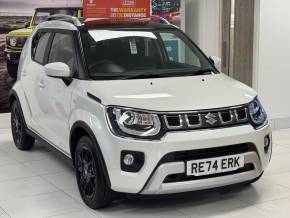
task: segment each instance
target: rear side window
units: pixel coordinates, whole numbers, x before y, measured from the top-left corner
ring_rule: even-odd
[[[73,45],[73,41],[72,36],[68,34],[56,33],[53,40],[49,56],[49,63],[57,62],[61,62],[67,64],[71,70],[73,69],[75,60],[74,49]]]
[[[44,61],[45,55],[45,53],[48,42],[49,41],[50,33],[46,33],[40,32],[42,33],[38,33],[34,38],[32,44],[32,59],[40,64],[44,64],[45,60]]]

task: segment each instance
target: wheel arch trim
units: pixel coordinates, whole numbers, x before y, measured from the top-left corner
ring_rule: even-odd
[[[19,103],[20,109],[20,113],[22,118],[24,122],[24,125],[26,132],[28,128],[27,125],[26,120],[24,115],[22,107],[21,102],[15,90],[11,89],[9,95],[9,99],[10,109],[12,108],[13,102],[17,101]]]
[[[104,177],[105,175],[105,180],[108,187],[111,187],[111,184],[107,168],[103,155],[98,142],[95,135],[90,127],[83,121],[76,121],[72,126],[70,133],[69,142],[71,156],[74,164],[74,155],[72,151],[74,151],[75,148],[72,147],[72,139],[74,131],[78,128],[82,128],[88,135],[93,141],[93,142],[96,146],[96,148],[98,156],[97,158],[98,158]]]

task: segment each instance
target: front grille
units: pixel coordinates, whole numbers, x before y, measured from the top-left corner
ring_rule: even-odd
[[[222,127],[240,125],[249,123],[248,115],[248,111],[246,106],[241,106],[236,108],[230,109],[224,109],[209,111],[190,112],[186,113],[176,113],[166,114],[161,117],[163,121],[167,130],[175,130],[206,129]]]

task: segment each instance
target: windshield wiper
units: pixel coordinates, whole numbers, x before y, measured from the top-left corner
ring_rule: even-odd
[[[213,68],[205,68],[207,69],[203,69],[196,71],[194,71],[193,74],[197,76],[198,75],[202,75],[206,73],[216,72],[217,71]]]
[[[173,73],[164,73],[160,74],[149,72],[143,72],[138,74],[132,75],[120,76],[116,77],[116,79],[120,79],[124,80],[129,79],[137,79],[154,78],[159,78],[181,76],[193,76],[202,75],[206,73],[214,72],[217,71],[213,68],[205,68],[207,69],[203,69],[196,71],[191,71],[191,70],[187,72]]]
[[[130,79],[138,79],[153,78],[158,78],[167,77],[173,74],[166,73],[168,74],[161,74],[147,73],[143,73],[141,74],[132,75],[124,76],[120,76],[119,79],[125,79],[123,80]]]

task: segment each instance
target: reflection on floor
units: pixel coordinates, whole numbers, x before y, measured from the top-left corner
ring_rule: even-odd
[[[13,217],[26,218],[40,218],[44,217],[63,218],[88,218],[97,217],[104,218],[108,217],[129,218],[152,217],[173,218],[218,217],[225,218],[232,217],[263,218],[271,217],[275,218],[280,217],[289,217],[290,195],[290,130],[282,130],[274,132],[274,152],[271,164],[260,181],[251,186],[245,187],[241,187],[236,190],[198,194],[192,193],[168,198],[154,199],[134,198],[123,200],[116,202],[108,208],[98,211],[94,211],[87,208],[82,202],[78,192],[73,170],[69,165],[49,151],[45,147],[38,143],[31,152],[22,152],[17,150],[13,144],[9,127],[9,120],[8,115],[0,115],[0,218]]]

